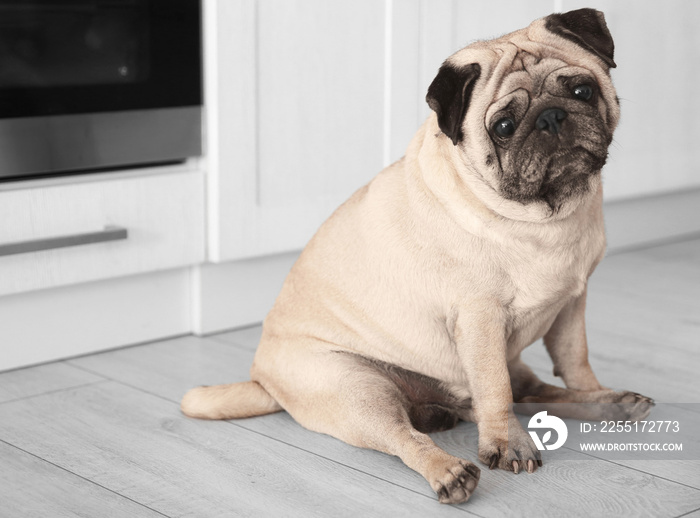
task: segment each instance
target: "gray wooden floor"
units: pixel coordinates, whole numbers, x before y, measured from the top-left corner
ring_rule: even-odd
[[[204,338],[184,337],[0,374],[0,517],[279,516],[609,516],[700,517],[700,461],[607,461],[568,452],[571,460],[551,462],[532,475],[483,470],[479,488],[468,503],[458,506],[441,506],[425,481],[395,458],[375,452],[353,448],[330,437],[307,432],[284,413],[233,422],[205,422],[182,417],[177,403],[190,386],[245,380],[260,333],[259,327]],[[700,402],[700,239],[608,256],[591,280],[588,309],[591,362],[601,381],[609,386],[634,390],[668,403]],[[476,430],[472,423],[462,423],[454,430],[434,435],[436,442],[455,455],[476,459]],[[540,343],[527,350],[526,358],[542,377],[551,379],[551,367]]]

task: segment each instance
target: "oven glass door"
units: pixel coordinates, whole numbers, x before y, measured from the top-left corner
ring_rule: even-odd
[[[201,87],[200,2],[196,0],[0,0],[0,119],[119,111],[201,105]]]

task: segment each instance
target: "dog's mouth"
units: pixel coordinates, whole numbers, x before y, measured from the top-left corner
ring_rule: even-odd
[[[532,131],[520,143],[512,146],[506,151],[502,161],[503,171],[500,188],[503,197],[525,204],[542,201],[546,202],[553,212],[557,212],[564,202],[573,197],[585,195],[589,189],[591,177],[599,174],[606,162],[609,139],[604,128],[591,128],[589,124],[577,128],[570,125],[567,131],[555,136],[548,135],[543,138],[540,133]]]
[[[607,152],[595,152],[583,146],[576,146],[569,149],[559,149],[552,154],[543,149],[533,153],[520,153],[525,156],[519,163],[520,167],[513,167],[508,175],[505,170],[500,187],[502,195],[506,198],[525,204],[540,201],[546,202],[554,212],[558,211],[562,204],[572,197],[585,195],[589,189],[591,176],[598,175],[606,162]]]
[[[607,154],[595,154],[581,146],[558,153],[549,160],[548,166],[545,170],[544,177],[538,189],[536,197],[545,201],[554,212],[558,211],[563,202],[571,198],[584,195],[589,191],[591,175],[599,175],[607,159]]]

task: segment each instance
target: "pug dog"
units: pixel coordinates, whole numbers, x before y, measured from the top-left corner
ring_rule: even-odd
[[[534,472],[542,463],[538,448],[513,416],[512,403],[610,403],[603,406],[579,405],[570,417],[599,418],[604,407],[607,418],[638,420],[647,416],[654,402],[642,395],[603,388],[589,366],[584,318],[587,280],[605,253],[601,173],[619,116],[619,102],[608,71],[615,66],[613,41],[602,13],[587,8],[537,19],[529,27],[493,40],[477,42],[453,54],[441,66],[425,98],[433,111],[411,141],[405,156],[360,189],[323,224],[293,266],[265,323],[248,382],[196,388],[186,394],[180,407],[187,416],[209,419],[243,418],[284,410],[303,426],[358,446],[396,455],[425,478],[443,503],[466,502],[478,484],[480,468],[439,448],[427,434],[454,427],[459,420],[476,421],[479,436],[478,459],[491,469]],[[521,350],[541,338],[566,389],[544,383],[520,359]]]

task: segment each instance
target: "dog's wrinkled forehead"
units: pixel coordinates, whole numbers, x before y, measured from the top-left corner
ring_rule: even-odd
[[[546,79],[555,71],[567,66],[567,63],[557,58],[541,58],[525,51],[521,51],[517,53],[510,67],[511,72],[506,75],[502,80],[499,88],[496,92],[495,98],[500,98],[520,89],[527,91],[531,99],[540,96]]]

